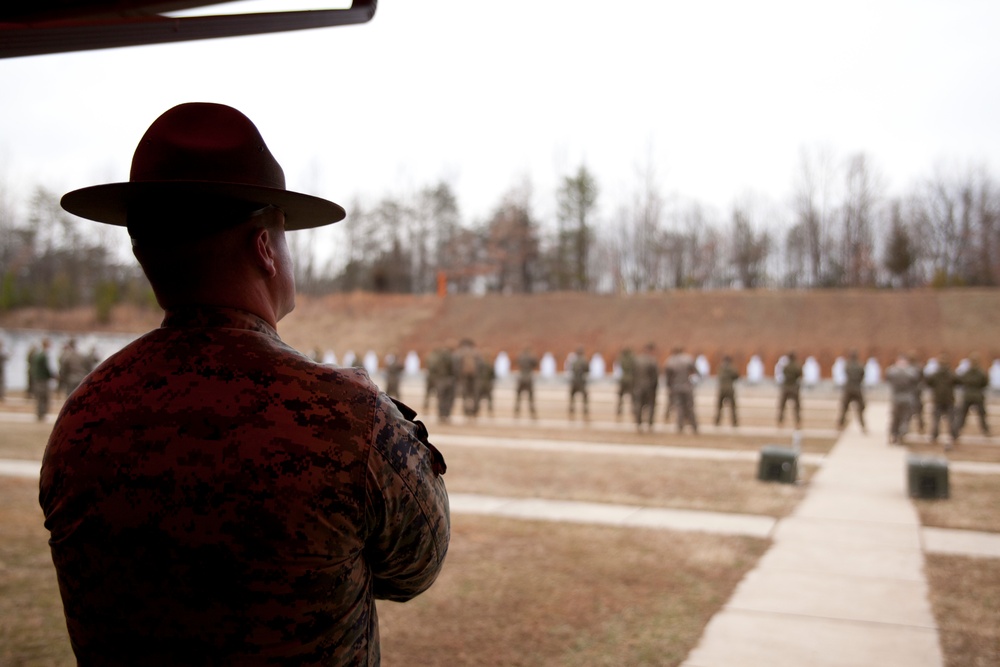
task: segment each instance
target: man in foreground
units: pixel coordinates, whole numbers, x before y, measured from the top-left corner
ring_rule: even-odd
[[[449,543],[449,507],[443,479],[444,462],[412,411],[381,393],[363,370],[321,366],[281,342],[275,326],[294,307],[295,285],[285,231],[330,224],[344,218],[344,210],[332,202],[285,190],[283,174],[251,121],[233,108],[212,104],[185,104],[167,111],[151,126],[135,151],[130,182],[92,187],[66,194],[62,206],[81,217],[128,227],[136,255],[166,313],[164,323],[100,365],[68,399],[56,423],[43,459],[40,493],[72,645],[80,663],[122,665],[273,664],[378,665],[380,656],[375,598],[406,601],[430,587],[440,571]]]

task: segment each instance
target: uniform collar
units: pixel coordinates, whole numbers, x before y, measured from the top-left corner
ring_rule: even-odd
[[[232,308],[208,306],[189,306],[166,312],[161,324],[161,328],[224,328],[245,330],[263,334],[280,342],[280,337],[275,329],[262,318],[246,311]]]

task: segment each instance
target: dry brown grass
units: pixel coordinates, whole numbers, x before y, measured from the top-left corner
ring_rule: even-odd
[[[593,454],[581,455],[541,451],[515,451],[452,447],[443,449],[449,465],[447,478],[449,491],[513,497],[533,497],[765,515],[777,517],[786,516],[805,495],[806,485],[763,484],[756,479],[757,464],[753,462],[714,461]],[[806,481],[812,474],[812,467],[803,467],[799,476]]]
[[[736,584],[768,546],[765,540],[655,531],[521,521],[455,515],[448,561],[439,581],[429,592],[406,605],[379,603],[385,665],[677,665],[695,645],[706,622],[728,598]],[[37,481],[5,479],[0,488],[0,524],[5,527],[0,547],[0,665],[70,665],[74,662],[65,629],[58,590],[37,502]]]
[[[654,531],[532,522],[456,515],[448,561],[440,579],[428,593],[406,604],[380,604],[384,664],[452,667],[459,665],[506,666],[562,666],[677,665],[696,644],[706,622],[729,597],[736,584],[768,546],[763,540]]]
[[[602,428],[600,424],[594,423],[588,427],[567,428],[549,425],[534,426],[529,423],[521,426],[507,426],[499,425],[485,417],[474,424],[434,424],[433,432],[502,438],[509,440],[532,439],[564,440],[605,444],[620,444],[722,449],[745,451],[757,451],[764,445],[791,442],[791,432],[774,435],[757,435],[742,433],[738,431],[722,431],[695,435],[688,431],[678,434],[674,429],[661,426],[652,432]],[[802,439],[801,445],[803,453],[827,453],[836,442],[836,438],[823,436],[807,436]]]
[[[949,498],[944,500],[915,499],[914,503],[919,514],[922,525],[944,528],[960,529],[1000,533],[1000,486],[996,475],[949,473]],[[996,604],[1000,605],[1000,589],[998,589]]]
[[[56,578],[47,542],[48,534],[43,525],[43,516],[38,504],[38,481],[4,477],[0,483],[0,537],[0,664],[7,666],[23,666],[70,665],[74,662],[66,630]]]
[[[940,639],[947,667],[995,667],[1000,664],[1000,560],[929,554],[926,558],[926,571],[932,593],[931,602],[939,627]]]
[[[915,454],[923,456],[937,456],[946,458],[951,461],[962,461],[979,462],[1000,463],[1000,443],[988,444],[976,444],[963,442],[948,452],[944,452],[942,444],[919,443],[907,442],[907,448]]]
[[[15,422],[5,421],[0,424],[0,430],[3,434],[0,438],[0,458],[18,459],[39,461],[42,457],[48,437],[52,429],[52,425],[33,421],[25,422]]]

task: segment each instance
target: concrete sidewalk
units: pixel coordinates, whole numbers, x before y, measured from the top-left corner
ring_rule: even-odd
[[[846,430],[810,483],[810,491],[793,514],[777,523],[772,547],[742,581],[725,607],[709,622],[699,644],[683,663],[683,667],[802,667],[853,667],[875,665],[882,667],[940,667],[943,663],[936,623],[929,604],[919,519],[906,491],[905,448],[888,446],[881,428],[866,436],[853,426]],[[869,424],[884,425],[888,417],[885,404],[874,404],[866,411]]]

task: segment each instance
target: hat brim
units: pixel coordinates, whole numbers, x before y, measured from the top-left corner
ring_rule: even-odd
[[[72,191],[62,197],[61,206],[70,213],[91,220],[111,225],[126,226],[130,207],[141,203],[145,205],[159,201],[177,203],[187,197],[199,197],[212,196],[264,206],[276,206],[285,213],[285,229],[289,231],[318,227],[338,222],[346,217],[345,209],[334,202],[310,195],[284,190],[244,184],[190,181],[156,181],[150,182],[126,182],[97,185]]]

